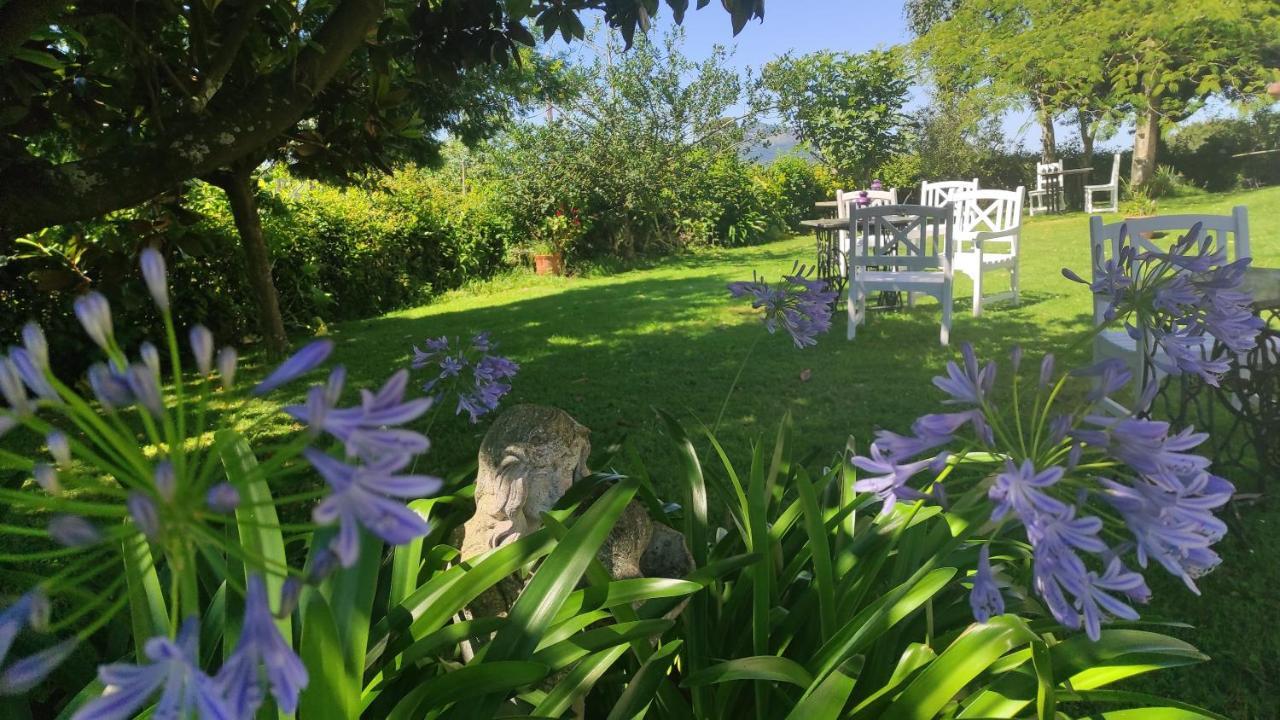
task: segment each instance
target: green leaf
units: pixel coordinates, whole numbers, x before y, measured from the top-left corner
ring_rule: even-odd
[[[830,637],[836,631],[836,608],[834,575],[830,552],[830,539],[826,531],[825,521],[818,503],[816,491],[806,472],[802,468],[795,476],[794,480],[803,508],[806,532],[808,536],[808,548],[812,556],[814,571],[814,583],[818,596],[820,625],[822,637]]]
[[[1055,675],[1053,671],[1052,656],[1048,646],[1043,639],[1036,639],[1031,642],[1033,665],[1037,678],[1037,720],[1054,720],[1056,713]]]
[[[630,720],[643,717],[653,699],[661,682],[674,662],[682,641],[675,640],[665,644],[644,663],[628,684],[622,695],[609,713],[606,720]]]
[[[624,644],[591,655],[581,661],[538,703],[532,714],[536,716],[558,717],[569,711],[575,702],[586,695],[600,678],[628,650]]]
[[[630,643],[632,640],[660,635],[674,625],[673,620],[643,620],[632,622],[619,623],[586,631],[566,640],[551,645],[534,653],[533,660],[548,666],[553,670],[559,670],[591,654],[617,645]]]
[[[407,667],[442,649],[451,647],[467,640],[487,636],[499,629],[507,620],[503,617],[484,617],[471,620],[452,623],[416,641],[402,652],[399,657],[402,664]]]
[[[387,720],[417,720],[425,716],[428,711],[445,709],[450,704],[491,694],[505,695],[517,689],[537,682],[548,675],[548,668],[537,663],[524,661],[486,661],[469,665],[436,677],[424,680],[411,692],[404,697],[387,716]],[[457,717],[477,717],[463,714]]]
[[[663,598],[680,598],[702,589],[703,585],[689,580],[661,578],[634,578],[609,582],[607,586],[594,586],[575,591],[568,596],[551,624],[559,624],[586,610],[596,610]]]
[[[843,709],[852,693],[856,681],[854,676],[855,666],[861,668],[858,663],[846,663],[832,672],[807,694],[792,710],[787,716],[787,720],[836,720],[841,717]]]
[[[315,597],[306,605],[302,631],[300,656],[308,671],[309,681],[299,700],[299,716],[311,720],[342,720],[359,716],[359,676],[352,677],[345,668],[343,648],[336,623],[327,603],[321,597]]]
[[[682,684],[686,687],[698,686],[746,679],[789,683],[807,689],[813,682],[813,678],[799,663],[783,657],[771,656],[758,656],[732,660],[717,664],[690,675]]]
[[[250,574],[260,571],[267,587],[268,597],[278,597],[288,568],[283,538],[271,493],[266,481],[261,475],[257,461],[248,442],[235,430],[220,430],[215,435],[215,442],[227,479],[240,492],[242,501],[236,510],[237,528],[240,543],[253,564],[245,566],[246,581]],[[276,624],[286,642],[292,644],[292,629],[288,618],[276,619]]]
[[[168,615],[163,594],[149,545],[143,535],[135,533],[123,539],[123,555],[128,593],[135,654],[139,662],[149,662],[144,654],[144,648],[147,640],[158,635],[168,635]]]
[[[881,716],[885,720],[926,720],[934,717],[966,685],[971,682],[1009,650],[1033,640],[1035,636],[1017,616],[1004,615],[994,618],[987,623],[971,625],[932,663],[916,677]]]

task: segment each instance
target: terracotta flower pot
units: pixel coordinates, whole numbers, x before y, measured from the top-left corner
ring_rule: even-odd
[[[535,273],[538,275],[564,275],[564,268],[563,255],[559,253],[552,254],[535,254],[534,259]]]
[[[1127,223],[1139,220],[1143,220],[1155,217],[1157,216],[1153,214],[1149,214],[1145,215],[1142,215],[1127,217],[1123,220]],[[1151,240],[1157,237],[1163,236],[1163,233],[1145,232],[1140,233],[1141,237],[1147,240]]]
[[[1272,82],[1267,87],[1267,91],[1270,96],[1274,99],[1280,100],[1280,82]]]

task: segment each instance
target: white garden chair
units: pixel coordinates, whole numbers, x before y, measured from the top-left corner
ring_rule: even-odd
[[[1109,181],[1107,184],[1091,185],[1084,185],[1085,209],[1086,213],[1118,212],[1119,176],[1121,161],[1121,153],[1115,153]],[[1094,204],[1094,193],[1106,193],[1107,202],[1103,205]]]
[[[1250,256],[1247,207],[1235,206],[1231,215],[1180,215],[1158,216],[1105,224],[1100,214],[1090,217],[1091,265],[1092,278],[1096,281],[1099,267],[1116,256],[1121,247],[1122,228],[1126,229],[1123,240],[1140,251],[1167,252],[1170,245],[1197,223],[1202,224],[1201,238],[1212,238],[1215,249],[1226,248],[1228,262]],[[1123,329],[1110,329],[1100,333],[1094,340],[1094,361],[1115,357],[1124,360],[1133,374],[1132,386],[1134,399],[1141,391],[1143,356],[1139,351],[1139,344]],[[1094,295],[1094,320],[1096,325],[1104,324],[1107,298]],[[1202,352],[1209,353],[1212,347],[1211,339],[1203,343]],[[1157,240],[1152,238],[1153,233],[1166,233],[1171,236]]]
[[[955,216],[955,245],[954,270],[968,275],[974,282],[972,315],[979,318],[984,303],[983,288],[983,275],[988,272],[1007,269],[1010,273],[1011,292],[991,296],[987,302],[1011,298],[1016,305],[1019,301],[1019,252],[1022,208],[1024,188],[1020,185],[1015,191],[999,190],[972,190],[955,193],[952,197],[952,205]]]
[[[955,193],[965,191],[979,189],[979,182],[976,177],[971,180],[949,180],[933,182],[927,181],[922,182],[920,190],[920,205],[931,207],[940,207],[949,203]]]
[[[1051,202],[1050,193],[1057,193],[1057,207],[1062,207],[1065,200],[1060,182],[1061,175],[1058,175],[1059,180],[1056,184],[1048,181],[1046,174],[1061,173],[1065,167],[1061,161],[1046,163],[1036,163],[1036,189],[1027,194],[1030,201],[1029,212],[1033,215],[1049,211],[1052,206]],[[1050,187],[1056,187],[1056,190],[1051,190]]]
[[[953,255],[954,256],[952,209],[914,205],[887,205],[852,209],[850,229],[855,238],[847,258],[850,282],[847,297],[848,339],[855,339],[857,326],[866,320],[866,300],[868,293],[885,291],[927,294],[936,297],[942,305],[940,340],[943,345],[948,345],[952,316]]]
[[[848,191],[836,190],[837,219],[849,220],[851,208],[857,208],[863,191],[855,190]],[[897,204],[897,188],[891,188],[887,190],[866,190],[869,207]],[[838,239],[841,256],[847,256],[849,249],[849,233],[845,230],[840,230]],[[846,264],[842,262],[840,268],[843,277],[846,270]]]

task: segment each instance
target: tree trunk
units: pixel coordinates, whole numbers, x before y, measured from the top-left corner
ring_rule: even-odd
[[[1159,139],[1159,116],[1154,107],[1149,106],[1139,114],[1134,139],[1134,149],[1131,166],[1131,174],[1130,183],[1134,186],[1140,186],[1145,185],[1154,173],[1157,155],[1157,147]]]
[[[1057,161],[1056,143],[1053,116],[1049,109],[1047,102],[1043,97],[1037,96],[1035,99],[1037,120],[1040,124],[1042,145],[1041,156],[1041,162],[1046,163]]]
[[[253,167],[246,163],[218,176],[217,181],[227,195],[244,250],[249,282],[255,295],[260,315],[260,329],[267,354],[273,358],[280,358],[286,353],[287,342],[276,289],[272,278],[270,256],[263,234],[255,194]]]
[[[1096,129],[1093,125],[1090,114],[1083,109],[1077,109],[1077,117],[1082,145],[1082,166],[1091,168],[1093,161]]]

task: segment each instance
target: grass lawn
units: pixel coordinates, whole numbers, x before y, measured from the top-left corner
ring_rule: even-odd
[[[729,301],[724,285],[758,271],[772,279],[812,254],[812,238],[800,235],[760,247],[694,253],[625,272],[561,279],[515,274],[450,295],[431,305],[332,328],[339,360],[347,365],[353,381],[371,383],[409,362],[410,345],[432,335],[465,336],[486,329],[522,367],[509,401],[561,406],[590,428],[597,451],[631,437],[661,486],[665,468],[675,475],[651,408],[659,406],[689,420],[712,424],[746,352],[765,332],[746,303]],[[978,320],[970,316],[970,281],[959,275],[952,348],[938,344],[938,308],[927,300],[914,310],[873,315],[854,343],[846,342],[843,314],[815,349],[796,350],[785,336],[766,337],[754,351],[729,402],[718,434],[732,455],[740,456],[753,438],[772,433],[784,412],[791,411],[798,440],[818,453],[821,463],[835,457],[851,435],[862,448],[877,427],[905,429],[917,415],[936,410],[939,394],[929,382],[965,341],[974,343],[980,356],[996,356],[1018,342],[1032,359],[1051,351],[1069,366],[1087,361],[1087,347],[1069,347],[1069,339],[1091,324],[1087,291],[1059,275],[1064,265],[1088,274],[1087,215],[1077,214],[1028,220],[1022,241],[1023,304],[992,304]],[[1280,542],[1280,514],[1273,505],[1240,509],[1234,533],[1221,544],[1226,563],[1202,584],[1204,596],[1198,599],[1175,582],[1157,582],[1153,613],[1194,623],[1184,635],[1215,658],[1210,664],[1155,675],[1132,686],[1205,704],[1232,717],[1278,717],[1280,687],[1271,670],[1280,666],[1280,636],[1272,622],[1280,613],[1280,567],[1268,549]],[[1255,264],[1280,267],[1280,187],[1258,191],[1166,201],[1160,212],[1227,212],[1236,203],[1249,206]],[[434,422],[429,468],[442,473],[473,458],[484,428],[445,416]]]
[[[712,424],[748,350],[755,347],[723,415],[718,434],[730,455],[740,459],[753,439],[773,433],[784,413],[791,412],[801,458],[808,447],[822,465],[838,457],[850,436],[862,449],[878,427],[906,430],[916,416],[937,410],[940,393],[929,382],[965,341],[974,343],[981,357],[1003,356],[1012,345],[1021,344],[1032,362],[1053,351],[1062,366],[1082,365],[1089,359],[1087,346],[1070,346],[1070,340],[1092,324],[1088,291],[1060,276],[1064,265],[1088,274],[1087,216],[1079,214],[1029,220],[1022,239],[1022,305],[991,304],[980,319],[970,317],[970,281],[959,275],[951,348],[938,345],[938,306],[928,299],[912,310],[874,314],[854,342],[846,342],[843,313],[817,347],[798,351],[786,336],[768,336],[747,303],[729,299],[724,285],[759,272],[771,279],[812,256],[812,237],[798,236],[747,249],[699,251],[615,274],[591,273],[570,279],[511,274],[444,297],[431,305],[328,328],[337,345],[334,360],[348,366],[348,387],[371,387],[410,362],[411,346],[431,336],[463,336],[485,329],[522,368],[506,403],[526,402],[559,405],[591,429],[597,456],[630,438],[661,488],[675,489],[676,470],[651,408],[661,407],[689,421]],[[1280,684],[1271,671],[1280,666],[1280,639],[1272,620],[1280,615],[1280,566],[1267,548],[1280,546],[1280,513],[1274,503],[1238,509],[1232,533],[1221,545],[1224,566],[1202,582],[1204,597],[1193,596],[1177,582],[1157,579],[1152,614],[1187,621],[1197,627],[1180,633],[1215,658],[1210,664],[1153,675],[1128,685],[1205,705],[1234,718],[1280,717]],[[1160,212],[1227,212],[1236,203],[1249,206],[1255,264],[1280,268],[1280,188],[1164,202]],[[445,475],[473,460],[486,424],[470,425],[449,408],[430,427],[434,447],[418,469]],[[291,432],[286,422],[267,421],[265,434]],[[249,377],[262,370],[249,364],[241,372]],[[1005,279],[987,275],[996,290]],[[300,401],[304,387],[292,390]]]

